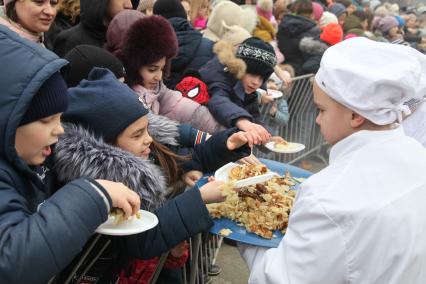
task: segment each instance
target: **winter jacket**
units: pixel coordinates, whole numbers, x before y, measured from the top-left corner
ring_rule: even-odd
[[[16,129],[32,98],[36,94],[42,83],[66,64],[65,60],[59,59],[56,55],[36,44],[20,37],[15,33],[0,25],[0,56],[2,65],[9,69],[0,76],[2,91],[0,98],[0,262],[0,283],[45,283],[68,264],[79,252],[98,226],[106,220],[111,202],[103,188],[92,179],[82,178],[69,183],[57,191],[47,186],[51,178],[51,169],[43,166],[43,174],[39,175],[31,168],[18,156],[14,144]]]
[[[63,13],[59,12],[56,16],[54,21],[49,29],[45,34],[45,44],[48,49],[53,50],[53,48],[54,42],[57,37],[59,33],[72,27],[76,24],[71,22],[70,18],[66,16]]]
[[[258,22],[253,32],[253,36],[260,38],[265,41],[267,42],[271,42],[275,37],[276,31],[271,22],[265,18],[261,16],[258,16]]]
[[[173,17],[168,19],[168,20],[172,25],[175,31],[178,40],[179,50],[178,55],[172,59],[171,66],[171,73],[169,78],[164,82],[168,88],[173,89],[182,77],[185,70],[188,69],[193,69],[198,70],[214,56],[212,49],[213,47],[213,42],[207,38],[203,38],[201,33],[193,28],[187,20],[182,18]]]
[[[146,107],[150,109],[153,113],[165,116],[170,119],[175,120],[181,123],[187,123],[198,129],[211,133],[214,133],[224,128],[213,118],[213,116],[206,107],[201,105],[190,99],[182,96],[180,92],[169,89],[161,82],[158,86],[156,90],[149,90],[140,85],[135,85],[131,87],[141,99]]]
[[[306,37],[300,40],[299,49],[303,52],[304,56],[304,60],[302,66],[301,65],[303,74],[316,73],[320,67],[320,63],[322,56],[326,50],[330,46],[319,38]]]
[[[237,79],[235,74],[223,69],[228,66],[230,62],[222,60],[222,64],[219,58],[230,58],[234,55],[232,53],[227,56],[223,53],[225,49],[221,49],[218,55],[208,62],[200,71],[203,81],[207,84],[209,91],[210,99],[208,103],[208,108],[212,114],[219,123],[228,127],[233,127],[238,119],[245,118],[257,123],[261,123],[260,118],[260,113],[256,91],[252,94],[246,94],[241,81]],[[227,54],[233,51],[231,50],[226,51]]]
[[[80,23],[73,27],[59,33],[54,43],[53,51],[61,57],[62,57],[69,51],[78,45],[83,44],[93,45],[95,46],[102,47],[106,41],[106,34],[107,28],[104,24],[104,19],[105,11],[109,0],[99,0],[95,1],[91,0],[80,0]]]
[[[303,53],[299,47],[301,39],[305,37],[318,37],[321,32],[314,21],[305,17],[294,15],[289,14],[284,16],[279,26],[277,35],[278,45],[279,49],[283,54],[285,58],[285,63],[292,65],[295,70],[296,75],[300,75],[304,74],[302,66],[305,58]]]

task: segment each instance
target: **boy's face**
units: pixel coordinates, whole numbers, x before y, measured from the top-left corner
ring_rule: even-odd
[[[316,123],[320,126],[321,132],[327,142],[333,145],[353,133],[353,128],[351,127],[351,123],[353,112],[349,109],[337,102],[331,98],[319,87],[314,80],[313,88],[314,98],[314,102],[318,109],[319,109],[319,113],[316,119]]]
[[[137,120],[131,124],[118,136],[116,146],[133,154],[138,157],[141,157],[147,159],[149,155],[150,151],[150,146],[153,140],[148,131],[148,116],[146,115]]]
[[[18,156],[24,160],[29,165],[41,165],[51,153],[51,145],[56,143],[61,135],[65,132],[61,124],[60,119],[62,113],[59,113],[22,126],[17,128],[15,139],[15,146]]]
[[[246,73],[241,80],[243,85],[244,90],[246,94],[250,94],[256,91],[263,83],[263,78],[259,75],[257,75]]]

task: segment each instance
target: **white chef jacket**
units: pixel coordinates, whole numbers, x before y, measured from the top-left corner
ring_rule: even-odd
[[[359,131],[334,145],[330,154],[330,166],[307,179],[302,185],[297,195],[289,221],[287,232],[278,248],[268,250],[251,246],[240,246],[240,251],[251,270],[249,283],[263,284],[270,283],[317,284],[350,283],[379,283],[386,284],[397,283],[422,284],[426,283],[426,150],[418,142],[404,134],[402,127],[387,131]]]

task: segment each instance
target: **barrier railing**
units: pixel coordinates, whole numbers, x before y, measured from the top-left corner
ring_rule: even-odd
[[[309,74],[293,78],[292,85],[283,91],[285,95],[280,99],[287,99],[290,117],[287,125],[283,126],[277,125],[269,114],[271,104],[263,105],[261,108],[262,121],[276,134],[291,142],[303,143],[306,147],[305,150],[294,154],[282,154],[261,150],[258,148],[254,148],[254,154],[258,157],[270,159],[290,164],[293,164],[310,155],[315,155],[325,163],[327,159],[327,154],[324,148],[327,145],[321,136],[319,128],[315,121],[317,114],[317,110],[314,104],[313,99],[312,84],[313,74]]]

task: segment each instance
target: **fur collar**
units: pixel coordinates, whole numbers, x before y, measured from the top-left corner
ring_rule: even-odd
[[[65,134],[61,137],[56,145],[55,152],[55,170],[58,176],[59,181],[66,183],[78,178],[86,176],[95,179],[105,179],[121,182],[139,194],[141,198],[141,208],[147,210],[152,211],[163,204],[167,191],[166,179],[159,167],[149,160],[144,160],[118,148],[108,144],[80,126],[68,123],[64,123]]]
[[[151,136],[154,139],[164,145],[173,146],[179,146],[179,123],[164,116],[158,115],[149,112],[148,116],[149,122],[148,127],[148,131]]]
[[[301,51],[313,55],[322,55],[326,50],[329,46],[325,43],[318,39],[315,39],[311,37],[304,37],[300,42],[299,46]]]
[[[220,63],[226,67],[228,72],[234,75],[235,78],[239,80],[243,77],[246,72],[246,65],[243,60],[236,57],[233,45],[225,41],[219,41],[214,44],[213,51],[218,57]]]

